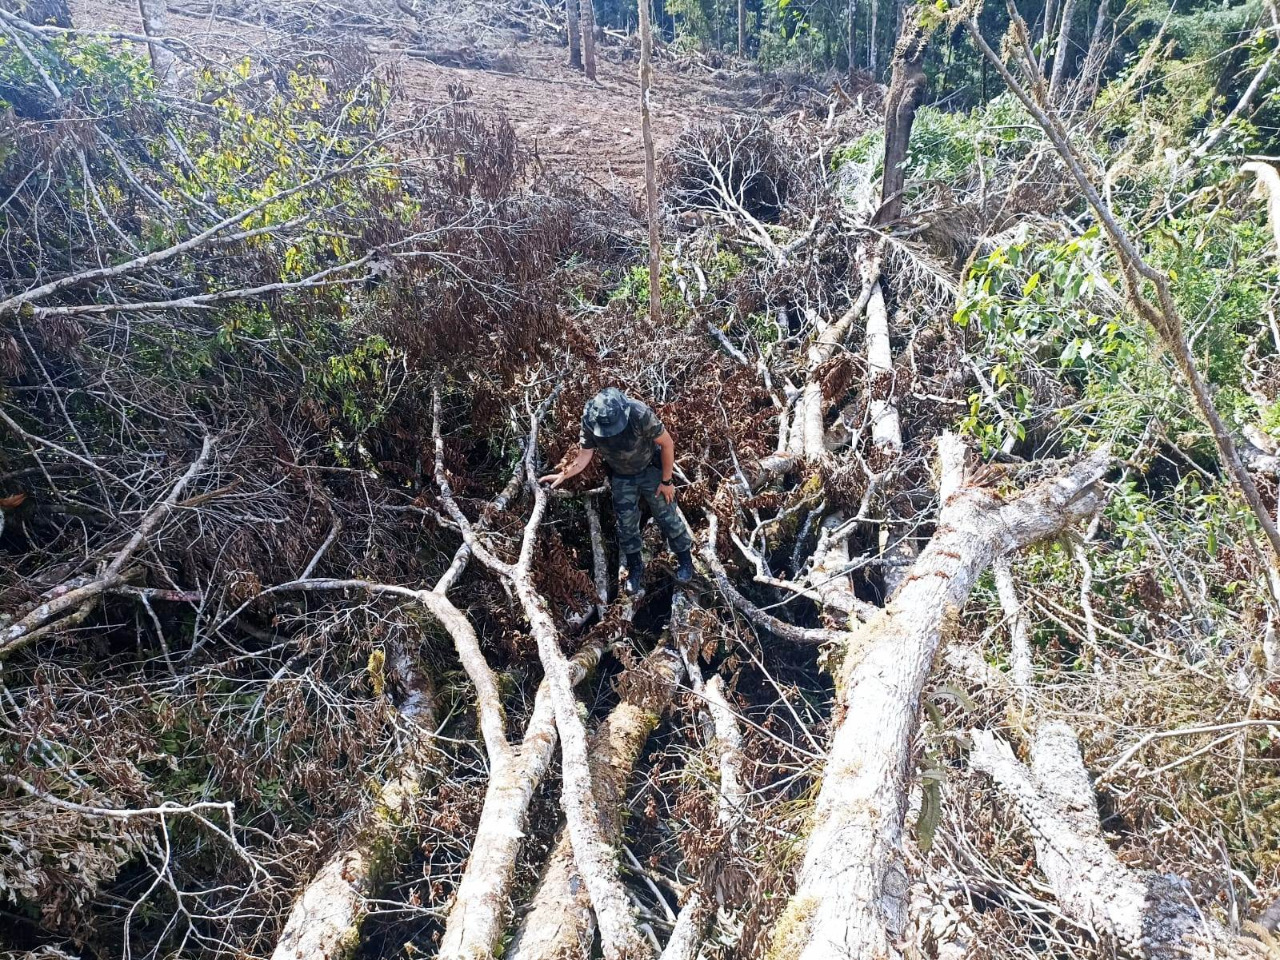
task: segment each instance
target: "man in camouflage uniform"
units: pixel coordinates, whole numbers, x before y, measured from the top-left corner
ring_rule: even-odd
[[[642,402],[629,398],[618,389],[610,386],[589,400],[584,408],[579,449],[575,460],[562,471],[540,478],[554,488],[586,469],[598,449],[610,474],[621,551],[626,557],[628,591],[638,593],[643,587],[642,542],[640,532],[640,501],[643,496],[678,560],[676,579],[684,584],[693,578],[692,537],[675,504],[673,440],[653,410]]]

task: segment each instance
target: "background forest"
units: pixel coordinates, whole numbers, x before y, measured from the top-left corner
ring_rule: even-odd
[[[874,0],[567,0],[304,0],[0,0],[0,956],[16,958],[838,958],[1280,958],[1280,139],[1280,10],[1271,2],[878,3]],[[596,468],[556,492],[535,480],[575,452],[584,400],[610,384],[652,405],[675,437],[679,503],[697,539],[698,579],[684,589],[652,524],[647,591],[621,593],[607,477]]]

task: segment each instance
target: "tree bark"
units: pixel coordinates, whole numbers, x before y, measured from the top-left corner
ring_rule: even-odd
[[[137,0],[145,34],[149,37],[169,37],[166,0]],[[173,70],[176,63],[176,56],[166,47],[156,43],[148,43],[149,53],[155,75],[162,85],[173,80]]]
[[[656,326],[660,322],[661,310],[660,267],[661,258],[655,161],[650,112],[650,92],[652,80],[652,35],[648,0],[640,0],[638,5],[640,26],[641,48],[639,75],[641,110],[641,126],[645,165],[645,178],[649,236],[649,288],[650,322]]]
[[[569,66],[576,69],[582,69],[583,65],[582,53],[581,16],[579,5],[580,0],[565,0],[565,18],[568,47]]]
[[[1065,63],[1068,58],[1068,47],[1070,39],[1070,33],[1076,0],[1064,0],[1061,25],[1058,34],[1049,88],[1050,102],[1058,102]]]
[[[1010,746],[985,729],[972,731],[971,766],[987,774],[1016,802],[1033,835],[1038,861],[1063,911],[1076,922],[1114,937],[1126,954],[1146,960],[1171,960],[1260,957],[1265,954],[1253,942],[1236,937],[1195,905],[1183,880],[1176,876],[1132,870],[1121,864],[1104,839],[1093,791],[1074,731],[1059,722],[1044,726],[1032,739],[1030,770],[1017,760]]]
[[[873,446],[884,465],[900,455],[902,448],[901,424],[894,394],[894,377],[888,315],[881,284],[877,279],[873,285],[867,308],[866,333],[866,354],[868,369],[867,389],[869,397],[868,415],[871,422]],[[885,597],[892,597],[908,574],[907,567],[915,555],[915,548],[899,524],[883,526],[880,533],[881,555],[894,562],[884,568]]]
[[[615,846],[621,841],[627,785],[643,747],[673,697],[681,675],[679,660],[673,651],[660,646],[624,679],[624,697],[592,735],[589,746],[589,765],[601,833],[607,843]],[[589,958],[595,923],[586,887],[578,871],[567,829],[560,828],[529,911],[507,955],[514,960],[568,960]]]
[[[868,60],[868,69],[874,81],[878,75],[877,45],[878,23],[878,0],[869,0]]]
[[[856,68],[856,27],[857,7],[856,0],[847,0],[846,9],[846,21],[847,55],[848,59],[847,72],[848,81],[852,87],[855,76]]]
[[[521,746],[500,764],[493,764],[479,823],[464,873],[449,911],[438,957],[442,960],[471,960],[492,955],[505,934],[510,896],[532,796],[550,768],[557,740],[554,713],[546,680],[539,689]],[[572,680],[579,682],[599,660],[603,648],[598,645],[582,650],[572,660]]]
[[[895,49],[890,87],[886,100],[884,163],[880,208],[873,220],[873,224],[890,224],[897,220],[901,213],[905,175],[905,163],[916,112],[927,82],[923,68],[929,34],[922,24],[920,12],[914,11],[904,21]]]
[[[1109,453],[1101,449],[1054,479],[1028,489],[1016,499],[1006,503],[987,489],[964,485],[964,449],[958,437],[945,433],[938,444],[942,466],[937,533],[918,559],[904,585],[880,615],[849,635],[849,645],[863,655],[847,654],[838,681],[839,722],[831,744],[797,888],[775,930],[771,956],[778,959],[827,960],[852,957],[899,958],[898,937],[904,922],[906,883],[900,848],[921,692],[930,675],[945,625],[964,605],[978,577],[992,561],[1061,532],[1067,525],[1090,516],[1100,502],[1094,487],[1109,465]]]
[[[595,45],[596,25],[594,11],[593,0],[578,0],[580,7],[581,18],[580,25],[583,67],[586,78],[595,81],[597,74],[596,49]]]
[[[353,840],[331,857],[310,881],[294,903],[271,960],[343,960],[353,955],[360,942],[360,929],[367,912],[367,902],[385,882],[402,852],[403,813],[434,776],[427,761],[433,751],[435,690],[428,677],[422,673],[405,651],[398,653],[391,665],[406,693],[398,716],[410,730],[391,767],[396,772],[382,784],[367,820]]]

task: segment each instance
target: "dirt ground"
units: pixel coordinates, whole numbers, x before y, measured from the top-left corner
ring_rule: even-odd
[[[473,17],[470,30],[456,30],[457,8],[450,7],[450,25],[422,12],[419,17],[427,26],[407,38],[403,30],[369,29],[367,17],[350,25],[353,34],[365,28],[368,45],[380,59],[395,65],[410,103],[427,107],[443,102],[450,84],[464,83],[480,111],[506,114],[523,143],[549,165],[572,167],[603,186],[639,187],[644,171],[639,111],[638,46],[634,38],[609,38],[599,48],[598,81],[590,82],[567,65],[567,48],[559,41],[546,8],[530,29],[496,28]],[[774,114],[787,108],[777,96],[778,84],[757,72],[713,69],[698,61],[679,61],[660,55],[655,67],[655,87],[650,100],[658,155],[687,125],[734,113],[763,110]],[[274,27],[249,20],[244,5],[213,2],[169,7],[169,34],[189,41],[209,55],[235,60],[270,40]],[[70,4],[75,25],[142,33],[137,0],[73,0]],[[445,34],[444,26],[465,38],[451,50],[422,37]],[[437,60],[456,60],[467,65],[445,65],[422,58],[423,52]]]

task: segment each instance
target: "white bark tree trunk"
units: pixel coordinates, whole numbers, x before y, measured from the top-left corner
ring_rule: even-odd
[[[1010,654],[1011,674],[1016,689],[1025,701],[1029,697],[1034,673],[1030,647],[1030,633],[1028,621],[1017,594],[1008,558],[1003,558],[994,563],[994,576],[998,595],[1010,632]]]
[[[479,823],[464,873],[447,917],[445,931],[437,956],[442,960],[471,960],[492,955],[506,931],[510,895],[532,796],[550,768],[557,740],[554,714],[548,683],[541,684],[521,747],[500,763],[491,762],[491,772]],[[580,652],[572,661],[572,681],[579,682],[598,661],[602,648],[598,646]]]
[[[342,960],[352,955],[360,943],[360,929],[366,915],[368,899],[376,894],[397,856],[398,835],[403,828],[402,815],[431,777],[431,765],[424,763],[432,751],[434,732],[434,692],[429,681],[404,652],[392,664],[407,692],[399,715],[410,731],[393,765],[395,773],[383,784],[367,820],[356,837],[324,864],[294,903],[271,960]]]
[[[608,843],[616,845],[621,839],[627,783],[644,746],[675,692],[681,675],[680,662],[671,650],[659,647],[640,664],[622,701],[615,707],[591,737],[589,762],[594,794],[599,805],[597,814],[602,834]],[[578,870],[567,830],[560,828],[530,909],[507,955],[514,960],[570,960],[589,957],[595,927],[590,898]]]
[[[899,413],[894,396],[894,375],[889,320],[881,283],[877,280],[873,285],[867,307],[866,337],[869,401],[868,415],[871,423],[873,445],[884,462],[900,455],[903,445]],[[884,568],[885,597],[892,597],[908,575],[907,566],[915,556],[915,547],[905,536],[902,529],[889,525],[880,531],[881,555],[894,562]]]
[[[149,37],[165,38],[169,36],[166,0],[137,0],[145,34]],[[166,84],[172,80],[177,57],[165,46],[155,43],[149,43],[148,48],[154,72],[161,84]]]
[[[1075,0],[1064,0],[1060,27],[1058,33],[1049,89],[1049,95],[1051,102],[1056,102],[1059,98],[1065,65],[1068,58],[1068,51],[1072,21],[1074,14]]]
[[[1170,960],[1263,957],[1258,945],[1234,936],[1195,905],[1181,877],[1131,870],[1120,862],[1105,841],[1090,781],[1082,760],[1075,732],[1062,723],[1044,725],[1032,740],[1030,770],[1016,759],[1010,746],[989,731],[974,730],[970,765],[992,777],[1000,788],[1012,798],[1027,821],[1033,835],[1038,861],[1064,912],[1074,920],[1114,937],[1126,954],[1146,960]]]
[[[1004,502],[989,490],[963,485],[964,449],[956,436],[945,433],[939,442],[942,472],[937,533],[918,559],[901,589],[880,615],[849,635],[850,645],[866,653],[859,659],[850,658],[841,669],[838,706],[843,715],[832,740],[797,889],[776,929],[771,955],[777,959],[830,960],[837,958],[898,958],[897,938],[903,926],[906,886],[900,847],[911,766],[911,743],[918,720],[920,695],[931,671],[945,624],[964,605],[979,575],[993,560],[1060,532],[1066,525],[1091,515],[1099,501],[1093,487],[1110,463],[1107,451],[1099,451],[1053,480],[1034,486],[1012,502]]]

